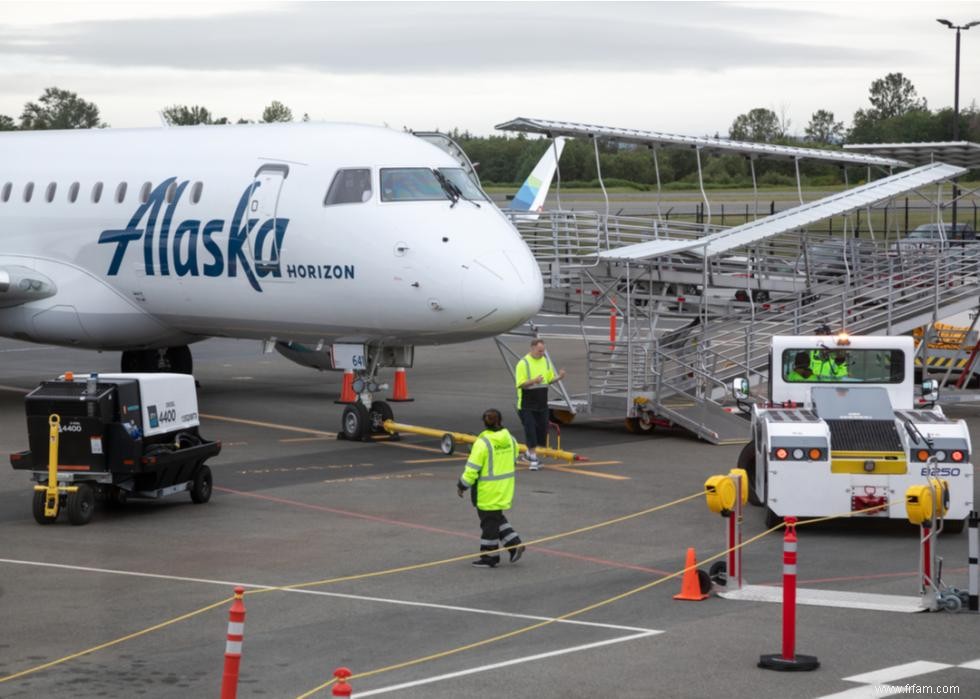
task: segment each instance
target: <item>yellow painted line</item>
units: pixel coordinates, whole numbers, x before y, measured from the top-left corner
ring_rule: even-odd
[[[246,419],[221,416],[209,414],[200,414],[200,417],[209,419],[216,420],[280,430],[296,432],[320,436],[326,438],[336,438],[336,433],[312,429]]]
[[[406,480],[416,478],[429,478],[434,477],[434,474],[429,472],[413,472],[411,473],[399,473],[363,476],[358,476],[333,479],[327,479],[320,482],[327,484],[341,483],[349,483],[361,481]]]
[[[618,465],[624,462],[616,460],[598,461],[591,461],[583,462],[585,466],[590,467],[594,466],[613,465]]]
[[[543,465],[543,468],[547,468],[563,472],[600,478],[615,480],[630,480],[629,477],[603,473],[597,473],[575,468],[563,466],[559,466]]]
[[[283,438],[278,441],[281,443],[298,443],[302,442],[323,441],[333,439],[336,437],[318,436],[314,437]]]
[[[469,458],[466,456],[462,457],[449,457],[406,460],[402,463],[411,464],[438,463],[442,462],[449,463],[453,463],[461,461],[465,461]]]

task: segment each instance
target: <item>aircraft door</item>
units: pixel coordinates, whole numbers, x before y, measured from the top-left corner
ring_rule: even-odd
[[[286,222],[278,219],[278,207],[283,185],[289,173],[289,166],[285,164],[271,163],[262,166],[256,171],[248,207],[248,215],[250,219],[258,219],[252,232],[253,243],[250,247],[253,251],[253,260],[257,274],[267,278],[273,277],[281,279],[280,250]]]

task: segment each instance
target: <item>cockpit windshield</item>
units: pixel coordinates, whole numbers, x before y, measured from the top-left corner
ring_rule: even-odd
[[[463,198],[469,200],[486,201],[487,198],[482,191],[465,172],[462,168],[443,167],[438,169],[445,178],[458,188]]]
[[[424,167],[414,167],[410,168],[382,168],[380,172],[381,198],[384,202],[442,200],[447,199],[447,194],[432,169]]]
[[[785,349],[781,359],[783,380],[789,383],[806,382],[867,383],[902,383],[905,378],[905,352],[897,349],[852,349],[844,347]]]
[[[387,202],[408,201],[455,200],[460,196],[464,199],[472,201],[485,201],[486,197],[477,185],[470,179],[462,168],[443,167],[436,170],[424,167],[413,167],[409,168],[381,168],[380,175],[382,201]],[[446,186],[447,181],[451,186]]]

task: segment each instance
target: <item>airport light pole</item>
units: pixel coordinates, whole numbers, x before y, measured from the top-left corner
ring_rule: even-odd
[[[936,21],[948,28],[956,30],[955,61],[954,96],[953,141],[959,141],[959,99],[960,55],[961,30],[968,30],[972,27],[980,24],[980,20],[970,22],[964,25],[955,25],[947,19],[937,19]],[[959,195],[958,187],[954,178],[953,187],[953,199],[952,222],[954,234],[957,222],[957,199]]]

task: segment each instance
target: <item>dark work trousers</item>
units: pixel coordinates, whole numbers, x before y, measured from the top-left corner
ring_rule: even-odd
[[[521,419],[525,434],[526,440],[526,444],[529,450],[546,445],[548,433],[548,409],[538,410],[534,410],[526,408],[522,408],[518,411]]]
[[[503,511],[497,510],[484,510],[477,508],[481,529],[481,558],[488,560],[495,564],[499,563],[500,559],[499,554],[490,555],[490,552],[496,552],[502,542],[504,547],[521,544],[521,540],[504,515]]]

